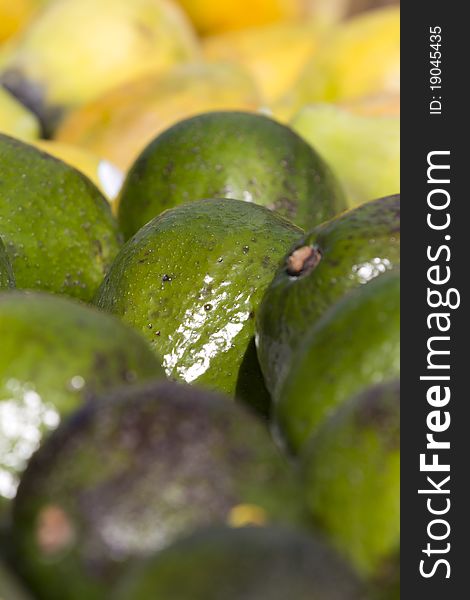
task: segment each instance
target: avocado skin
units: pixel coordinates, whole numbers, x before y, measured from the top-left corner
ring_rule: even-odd
[[[256,339],[259,360],[268,390],[276,398],[284,378],[289,371],[292,355],[301,342],[305,334],[318,320],[324,312],[350,290],[359,287],[382,272],[400,264],[400,197],[396,195],[378,199],[346,212],[319,226],[297,243],[294,249],[306,246],[314,247],[321,252],[321,260],[315,268],[298,276],[291,276],[288,271],[288,256],[283,262],[267,290],[257,314]]]
[[[289,128],[262,115],[239,112],[211,112],[182,121],[165,131],[150,143],[133,165],[124,184],[118,210],[118,220],[127,240],[141,227],[164,210],[179,204],[205,198],[227,197],[254,202],[277,212],[303,228],[311,228],[346,208],[346,201],[335,177],[323,160],[310,145]]]
[[[350,568],[324,543],[305,534],[284,528],[272,527],[245,527],[234,529],[219,527],[208,528],[178,541],[168,549],[139,564],[123,582],[113,600],[245,600],[284,600],[291,598],[298,600],[360,600],[364,598],[362,587]]]
[[[98,287],[120,246],[120,234],[107,202],[93,183],[75,169],[29,145],[0,134],[0,232],[14,271],[18,288],[40,289],[89,301]]]
[[[350,400],[318,430],[302,455],[303,472],[308,503],[317,530],[322,531],[338,550],[351,561],[364,577],[372,578],[388,570],[381,567],[392,559],[399,548],[400,538],[400,389],[398,380],[392,380],[366,389]],[[393,586],[393,582],[382,581],[382,588]]]
[[[162,358],[167,377],[235,394],[240,367],[248,368],[244,357],[254,336],[254,318],[262,297],[283,255],[302,234],[301,230],[280,216],[263,207],[233,199],[212,199],[193,202],[170,209],[151,221],[126,243],[114,262],[95,298],[97,306],[118,316],[141,332]],[[257,389],[262,385],[258,371]]]
[[[2,559],[0,561],[0,598],[3,600],[31,600],[31,596],[22,588],[20,583]]]
[[[11,288],[15,286],[15,281],[13,272],[10,261],[6,252],[3,242],[0,237],[0,290],[5,289]]]
[[[12,291],[0,294],[0,446],[0,473],[12,483],[0,488],[0,507],[7,507],[16,487],[19,476],[31,454],[44,436],[57,426],[59,421],[76,409],[93,393],[129,383],[137,379],[164,377],[163,371],[155,355],[139,335],[113,317],[70,299],[39,292]],[[11,434],[12,418],[19,430]]]
[[[101,600],[135,560],[164,548],[182,534],[204,526],[225,523],[234,507],[241,504],[253,504],[263,510],[268,521],[290,522],[300,518],[300,492],[296,480],[256,416],[224,397],[188,385],[162,381],[120,389],[86,405],[50,436],[32,459],[22,479],[14,505],[13,537],[22,573],[40,600],[73,599]],[[55,538],[54,521],[45,528],[41,523],[51,511],[59,514],[71,535]]]
[[[351,396],[368,386],[399,375],[400,365],[400,272],[396,269],[378,276],[366,285],[353,290],[332,307],[306,334],[302,343],[293,355],[290,370],[279,393],[278,401],[274,403],[274,416],[281,435],[293,453],[298,453],[322,422],[331,415]]]

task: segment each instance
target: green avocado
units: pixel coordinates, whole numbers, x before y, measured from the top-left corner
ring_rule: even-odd
[[[245,527],[234,529],[223,527],[214,527],[202,530],[180,540],[166,550],[137,565],[136,569],[120,585],[114,600],[285,600],[364,600],[364,594],[361,585],[352,571],[325,543],[305,534],[284,528],[272,527]]]
[[[308,505],[317,528],[325,534],[339,551],[351,561],[363,576],[372,578],[384,570],[381,565],[387,564],[399,549],[400,531],[400,392],[398,380],[394,380],[368,388],[349,401],[317,431],[302,454],[302,461]]]
[[[61,419],[77,408],[90,394],[142,378],[163,377],[163,371],[155,355],[139,335],[113,317],[70,299],[39,292],[11,291],[0,296],[0,507],[15,495],[19,477],[29,458],[39,445],[43,436],[57,427]]]
[[[141,227],[164,210],[180,204],[204,198],[232,198],[260,204],[279,213],[303,228],[311,228],[346,208],[346,201],[335,177],[327,165],[311,146],[288,127],[259,114],[236,112],[211,112],[182,121],[165,131],[150,143],[133,165],[124,184],[118,210],[118,220],[127,240]]]
[[[2,290],[14,287],[15,283],[14,275],[11,266],[11,264],[2,241],[0,237],[0,290]]]
[[[332,307],[305,335],[302,343],[292,356],[291,368],[280,390],[278,398],[274,405],[274,416],[281,436],[294,453],[299,452],[321,423],[332,414],[350,397],[368,386],[399,375],[400,361],[400,272],[396,269],[376,277],[368,284],[353,290]]]
[[[183,534],[205,526],[228,523],[234,525],[269,522],[290,523],[303,518],[298,481],[269,437],[265,427],[256,416],[227,398],[186,384],[162,381],[120,389],[86,405],[53,433],[33,457],[22,479],[14,505],[13,537],[23,575],[41,600],[104,600],[108,590],[128,569],[135,560],[161,550]]]
[[[0,600],[31,600],[31,596],[22,588],[20,583],[5,563],[0,560]]]
[[[326,310],[351,289],[364,285],[380,274],[400,263],[400,196],[390,196],[364,204],[357,208],[346,212],[316,228],[297,244],[283,262],[267,290],[257,315],[256,338],[259,360],[268,388],[275,398],[283,380],[289,371],[292,354],[302,341],[304,335]]]
[[[108,203],[91,181],[73,168],[29,145],[0,134],[0,232],[12,265],[18,288],[40,289],[89,301],[101,282],[112,260],[119,250],[120,238],[117,225],[111,213]]]
[[[302,234],[301,230],[265,207],[233,199],[212,199],[196,201],[170,209],[148,223],[122,248],[97,294],[94,302],[101,308],[117,315],[140,331],[163,358],[163,365],[168,376],[174,379],[197,383],[231,394],[237,391],[250,394],[245,371],[257,371],[252,362],[257,360],[253,345],[254,318],[263,294],[285,253]],[[257,382],[252,381],[253,389],[259,389]],[[258,369],[255,379],[262,379]],[[238,384],[241,378],[246,384]]]

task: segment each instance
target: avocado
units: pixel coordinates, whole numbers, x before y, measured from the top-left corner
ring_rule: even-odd
[[[274,414],[281,436],[294,453],[299,452],[310,437],[325,419],[331,415],[351,396],[368,386],[399,375],[400,321],[400,272],[396,269],[378,276],[368,284],[351,291],[332,307],[306,334],[302,343],[292,356],[290,371],[285,379],[274,407]]]
[[[11,264],[2,241],[0,237],[0,290],[8,289],[9,288],[14,287],[15,283],[14,275],[11,266]]]
[[[20,582],[16,578],[7,565],[0,559],[0,600],[31,600],[31,596],[22,588]]]
[[[295,522],[303,517],[297,480],[270,439],[265,427],[251,412],[227,398],[195,387],[168,381],[159,381],[120,389],[87,404],[53,433],[33,457],[22,479],[14,505],[13,537],[23,575],[41,600],[72,599],[103,600],[108,590],[136,560],[166,547],[181,535],[205,526],[228,523],[235,524],[274,522]]]
[[[226,111],[205,113],[180,122],[162,133],[145,148],[130,170],[124,184],[118,209],[118,220],[127,240],[141,227],[164,210],[179,204],[204,198],[228,197],[255,203],[276,211],[301,227],[311,228],[346,208],[344,197],[333,173],[312,147],[288,127],[259,114]]]
[[[73,168],[29,145],[0,134],[0,232],[14,271],[18,288],[40,289],[89,301],[92,297],[120,246],[120,237],[116,223],[106,200],[91,181]]]
[[[299,241],[280,266],[264,297],[257,315],[256,337],[259,360],[268,389],[275,397],[286,374],[289,370],[292,354],[301,342],[305,333],[321,316],[324,312],[350,290],[364,285],[380,274],[398,264],[400,260],[400,196],[389,196],[364,204],[357,208],[346,212],[319,226]]]
[[[392,559],[399,548],[400,532],[400,392],[398,379],[367,388],[343,405],[335,415],[321,426],[302,454],[302,461],[308,505],[317,528],[325,534],[342,554],[350,560],[364,577],[372,578],[382,570],[382,565]]]
[[[239,380],[256,358],[255,352],[249,352],[254,333],[254,318],[263,294],[284,254],[302,234],[301,230],[267,208],[235,199],[208,199],[181,205],[168,210],[142,228],[122,249],[97,293],[95,303],[101,308],[117,315],[140,331],[163,358],[163,365],[168,377],[188,382],[193,382],[231,394],[235,392]]]
[[[118,592],[113,600],[284,600],[290,598],[297,600],[360,600],[364,598],[362,586],[353,572],[324,542],[303,533],[281,527],[245,527],[234,529],[223,527],[213,527],[202,530],[180,540],[164,551],[138,564],[118,587]]]
[[[6,505],[16,492],[19,476],[31,455],[41,443],[41,438],[57,427],[62,418],[77,408],[91,393],[131,382],[138,378],[164,377],[157,357],[138,334],[113,317],[70,299],[39,292],[11,291],[0,295],[0,504]]]

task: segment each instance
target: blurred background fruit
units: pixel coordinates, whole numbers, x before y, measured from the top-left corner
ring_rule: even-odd
[[[203,53],[205,58],[210,61],[225,60],[235,62],[243,66],[253,77],[259,88],[263,104],[273,102],[289,90],[298,78],[302,69],[319,44],[319,39],[323,30],[314,19],[298,22],[283,22],[206,37],[202,41]]]
[[[23,28],[37,12],[40,7],[45,4],[47,0],[0,0],[0,43],[9,38]]]
[[[166,69],[178,62],[192,59],[198,55],[198,45],[190,23],[180,8],[169,0],[63,0],[56,0],[49,3],[36,19],[15,38],[0,59],[0,82],[40,115],[46,132],[50,132],[66,110],[92,99],[119,84],[147,73]]]
[[[400,11],[395,6],[366,12],[337,25],[331,29],[294,86],[274,108],[274,114],[284,119],[291,116],[305,104],[320,101],[334,102],[343,101],[381,92],[398,93],[400,84],[400,35]]]
[[[187,13],[199,32],[203,34],[216,33],[229,30],[241,29],[273,22],[298,18],[306,13],[306,3],[302,0],[252,0],[249,5],[239,0],[220,0],[216,2],[212,0],[177,0]]]
[[[252,78],[242,67],[228,63],[207,64],[194,63],[177,66],[165,74],[145,77],[117,88],[71,113],[60,126],[55,136],[57,140],[81,146],[111,161],[123,170],[127,170],[138,155],[153,138],[168,127],[183,119],[199,113],[215,110],[256,110],[260,104],[260,97]]]
[[[20,103],[5,89],[0,86],[0,133],[2,133],[28,141],[38,138],[40,133],[40,125],[35,115]]]
[[[332,168],[339,179],[346,193],[348,204],[352,207],[375,198],[400,193],[400,120],[398,116],[390,116],[383,113],[394,108],[370,101],[370,104],[357,104],[348,109],[331,104],[323,104],[309,105],[302,108],[292,121],[292,127],[315,148]]]

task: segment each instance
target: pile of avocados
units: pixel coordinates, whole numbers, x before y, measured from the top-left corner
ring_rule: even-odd
[[[142,152],[129,171],[114,210],[93,183],[75,169],[25,142],[0,134],[0,599],[18,600],[399,600],[399,506],[400,196],[369,199],[349,210],[335,173],[313,147],[287,126],[261,114],[228,111],[202,114],[179,122],[159,134]]]

